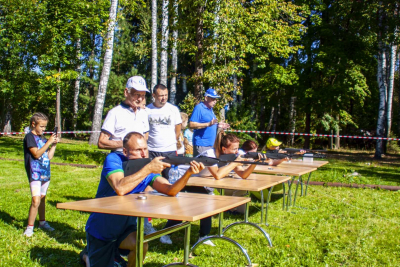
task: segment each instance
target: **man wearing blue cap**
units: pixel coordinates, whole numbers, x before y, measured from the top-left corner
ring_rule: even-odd
[[[215,89],[211,88],[206,91],[205,96],[205,100],[197,105],[196,105],[190,118],[189,127],[194,130],[193,139],[193,156],[196,156],[205,151],[213,147],[216,138],[218,121],[213,111],[213,108],[220,97],[217,93]],[[228,128],[229,124],[224,123],[220,123],[219,127],[224,128]]]

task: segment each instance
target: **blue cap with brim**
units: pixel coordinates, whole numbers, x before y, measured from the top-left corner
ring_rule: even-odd
[[[211,88],[210,88],[205,92],[205,96],[207,97],[216,98],[220,98],[220,97],[217,93],[215,89]]]

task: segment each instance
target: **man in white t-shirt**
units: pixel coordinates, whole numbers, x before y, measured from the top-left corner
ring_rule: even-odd
[[[138,132],[146,136],[146,140],[148,137],[149,125],[147,112],[143,109],[142,104],[148,91],[144,78],[140,76],[134,76],[128,79],[124,92],[125,98],[120,104],[109,111],[103,123],[98,143],[98,147],[101,149],[109,149],[113,151],[122,151],[123,146],[122,141],[126,134],[130,132]]]
[[[159,84],[154,87],[153,92],[154,102],[148,105],[146,109],[148,114],[149,126],[149,133],[148,144],[149,156],[152,158],[160,156],[171,156],[169,155],[177,156],[177,141],[179,138],[182,122],[179,110],[176,106],[167,102],[168,98],[168,91],[167,87],[161,84]]]

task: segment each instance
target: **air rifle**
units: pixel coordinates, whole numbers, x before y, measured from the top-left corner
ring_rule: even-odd
[[[228,154],[226,155],[221,155],[220,158],[221,159],[202,156],[196,157],[188,157],[168,156],[163,159],[162,158],[162,162],[168,163],[175,166],[180,165],[189,165],[191,161],[195,161],[203,164],[207,167],[212,166],[216,164],[220,167],[224,166],[232,162],[246,164],[268,165],[268,163],[264,162],[236,161],[237,155],[235,154]],[[137,172],[141,169],[146,165],[151,162],[152,159],[148,158],[143,158],[141,159],[129,160],[123,164],[124,172],[125,176],[131,175]]]
[[[308,153],[304,154],[298,154],[287,152],[289,153],[280,153],[273,151],[275,152],[272,152],[260,153],[261,154],[265,156],[266,158],[271,159],[279,159],[290,158],[288,159],[295,158],[309,157],[318,158],[324,158],[325,156],[321,154],[312,154]],[[258,155],[259,153],[255,152],[248,152],[245,154],[240,156],[243,158],[258,159]]]

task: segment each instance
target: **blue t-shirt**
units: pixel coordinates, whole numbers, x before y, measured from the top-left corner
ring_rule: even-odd
[[[92,213],[89,217],[85,228],[87,233],[98,239],[106,241],[112,241],[117,239],[120,235],[124,233],[126,229],[132,226],[136,226],[136,217],[97,213]],[[113,196],[117,195],[107,180],[107,177],[114,173],[121,172],[123,173],[123,164],[127,159],[121,152],[111,152],[106,158],[103,165],[103,169],[101,174],[101,178],[96,196],[98,198]],[[153,182],[160,174],[150,174],[131,191],[128,194],[143,192],[148,185],[152,185]]]
[[[28,176],[29,182],[35,181],[39,181],[46,182],[50,180],[50,161],[48,156],[48,152],[47,150],[42,154],[40,158],[36,159],[34,158],[29,149],[29,148],[36,147],[40,149],[47,143],[47,139],[42,136],[35,135],[30,131],[25,137],[23,143],[24,152],[25,168]]]
[[[194,130],[193,137],[193,146],[213,146],[216,138],[217,128],[217,124],[204,128]],[[212,119],[216,119],[216,117],[212,109],[213,108],[208,108],[203,102],[197,105],[196,105],[191,116],[190,121],[200,123],[209,123]]]

